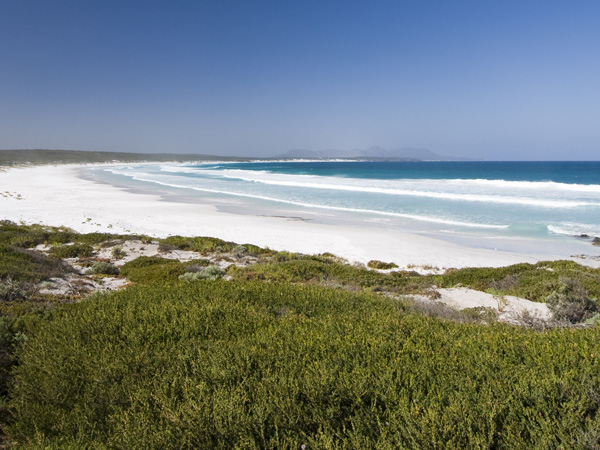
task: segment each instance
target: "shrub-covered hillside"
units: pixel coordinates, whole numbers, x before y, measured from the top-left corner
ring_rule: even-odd
[[[61,227],[22,226],[2,221],[0,228],[0,415],[3,446],[25,448],[349,448],[488,448],[493,449],[600,448],[600,332],[595,323],[600,295],[600,271],[565,261],[525,264],[495,269],[485,268],[452,270],[433,276],[398,270],[388,263],[374,262],[375,270],[349,264],[332,255],[299,255],[207,238],[172,237],[160,240],[139,236],[94,233],[82,235]],[[455,311],[432,302],[427,308],[410,300],[406,294],[434,295],[437,288],[461,285],[501,294],[519,295],[550,304],[558,321],[536,329],[496,323],[485,311]],[[158,252],[149,256],[137,256],[133,251]],[[589,325],[571,324],[587,320]]]
[[[18,442],[52,446],[131,448],[311,448],[593,448],[600,437],[600,354],[600,335],[596,329],[583,330],[559,329],[544,334],[502,325],[486,326],[452,323],[404,312],[404,304],[372,295],[278,283],[204,281],[193,283],[134,288],[67,306],[42,323],[20,353],[10,400],[14,420],[7,433]]]

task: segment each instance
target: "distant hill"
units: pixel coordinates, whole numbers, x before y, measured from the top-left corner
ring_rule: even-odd
[[[437,161],[468,161],[473,159],[442,155],[436,153],[424,148],[405,148],[397,150],[387,150],[378,146],[375,146],[364,149],[343,150],[337,149],[333,149],[316,151],[303,149],[293,150],[275,156],[272,158],[281,159],[371,159],[376,160]]]
[[[155,154],[88,151],[31,149],[24,150],[0,150],[0,166],[10,166],[30,164],[32,165],[51,164],[75,164],[98,163],[123,162],[160,162],[175,161],[186,162],[197,161],[225,160],[242,161],[249,158],[225,157],[212,155],[192,154],[182,154],[160,153]]]

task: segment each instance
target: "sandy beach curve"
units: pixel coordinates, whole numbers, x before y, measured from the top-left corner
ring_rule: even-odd
[[[70,165],[10,168],[0,174],[0,219],[31,224],[35,223],[57,226],[66,226],[83,233],[90,232],[136,233],[159,237],[174,235],[215,237],[242,244],[248,243],[273,249],[312,254],[329,252],[345,258],[351,262],[365,263],[373,259],[396,263],[400,268],[429,266],[441,269],[453,267],[497,267],[523,262],[535,263],[540,260],[557,259],[542,255],[514,253],[471,247],[408,233],[304,222],[284,217],[270,217],[236,214],[219,211],[214,205],[165,201],[159,195],[136,193],[114,186],[83,179],[78,174],[82,166]],[[581,263],[598,267],[599,261],[574,259]]]

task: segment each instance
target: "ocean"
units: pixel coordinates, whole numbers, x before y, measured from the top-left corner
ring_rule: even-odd
[[[600,248],[590,244],[593,238],[600,235],[600,162],[376,162],[354,161],[288,161],[258,162],[216,162],[196,164],[143,164],[87,168],[88,175],[94,179],[162,195],[167,200],[212,203],[225,212],[286,217],[313,222],[372,228],[374,233],[381,229],[403,231],[430,236],[470,246],[518,252],[566,256],[574,254],[599,255]]]

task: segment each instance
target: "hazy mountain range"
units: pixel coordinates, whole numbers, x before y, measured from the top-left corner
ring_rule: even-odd
[[[425,148],[404,148],[397,150],[387,150],[378,146],[374,146],[364,149],[357,149],[347,150],[333,149],[316,151],[304,149],[296,149],[274,156],[274,158],[283,159],[347,159],[356,158],[360,159],[393,160],[411,160],[434,161],[468,161],[473,159],[438,154]]]

